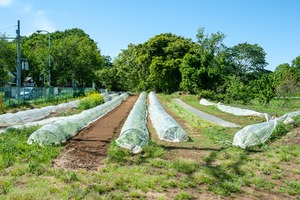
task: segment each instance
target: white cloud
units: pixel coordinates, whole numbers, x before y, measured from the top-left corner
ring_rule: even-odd
[[[46,12],[41,10],[39,11],[37,11],[34,15],[34,27],[38,30],[46,30],[50,32],[56,31],[56,28],[55,27],[48,18],[47,19]]]
[[[0,0],[0,7],[2,7],[9,6],[12,2],[12,0]]]
[[[32,5],[26,5],[22,7],[21,12],[27,14],[25,13],[30,14],[32,13]]]

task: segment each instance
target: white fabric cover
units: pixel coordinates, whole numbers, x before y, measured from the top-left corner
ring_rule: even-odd
[[[189,139],[187,134],[185,130],[166,112],[159,102],[154,92],[150,92],[149,97],[149,115],[153,125],[159,138],[162,140],[173,142],[179,142],[186,141]]]

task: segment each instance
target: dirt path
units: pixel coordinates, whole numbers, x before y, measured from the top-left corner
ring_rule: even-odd
[[[138,95],[133,95],[135,96],[130,96],[119,106],[113,110],[103,117],[84,129],[78,134],[70,140],[68,142],[64,150],[58,158],[53,161],[53,166],[56,167],[70,169],[78,169],[97,170],[103,164],[103,160],[106,156],[108,151],[109,146],[113,138],[118,136],[123,125],[129,113],[138,97]]]

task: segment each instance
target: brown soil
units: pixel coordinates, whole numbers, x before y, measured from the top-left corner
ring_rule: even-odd
[[[68,169],[76,169],[97,170],[103,165],[103,161],[107,154],[109,146],[111,142],[114,137],[118,137],[120,131],[128,115],[139,95],[134,95],[128,97],[122,104],[95,122],[91,124],[74,137],[68,141],[64,151],[58,158],[53,161],[53,166],[56,167]]]

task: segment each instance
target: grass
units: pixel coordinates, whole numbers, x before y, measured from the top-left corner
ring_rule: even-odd
[[[172,101],[173,96],[167,95],[159,95],[160,99],[169,111],[175,114],[182,122],[191,139],[189,142],[177,143],[170,143],[157,140],[153,134],[148,146],[144,148],[142,154],[131,154],[130,151],[119,148],[114,141],[111,145],[105,164],[99,171],[73,170],[56,169],[52,167],[52,162],[62,150],[64,146],[52,146],[40,147],[36,145],[28,145],[26,142],[29,135],[39,127],[35,127],[19,130],[13,129],[0,135],[0,199],[203,199],[207,197],[234,198],[241,198],[255,190],[253,198],[262,197],[276,198],[280,197],[284,199],[296,199],[300,197],[300,172],[299,168],[300,162],[300,144],[285,142],[297,137],[297,124],[292,126],[280,125],[273,139],[264,146],[258,146],[244,150],[229,145],[238,129],[221,128],[202,120],[187,112]],[[260,119],[238,119],[241,125],[253,123]],[[192,105],[198,102],[190,96],[185,101]],[[227,114],[225,118],[236,122],[237,118]],[[221,114],[216,110],[209,108],[208,112]]]

